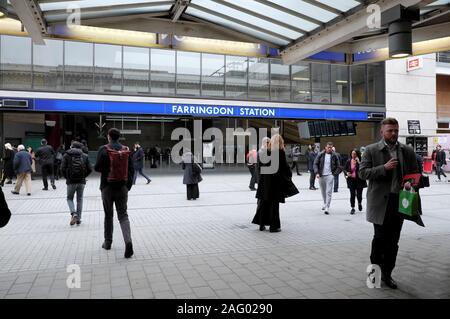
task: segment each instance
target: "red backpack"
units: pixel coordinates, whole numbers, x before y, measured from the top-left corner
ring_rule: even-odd
[[[110,163],[110,168],[107,179],[108,182],[128,182],[128,167],[130,152],[129,148],[121,144],[121,149],[117,150],[113,148],[109,145],[105,145],[109,157]]]

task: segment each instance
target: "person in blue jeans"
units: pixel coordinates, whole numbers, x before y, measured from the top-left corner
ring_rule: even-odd
[[[61,168],[62,173],[66,180],[67,188],[67,201],[71,215],[70,226],[81,224],[81,219],[83,203],[83,195],[86,182],[86,178],[92,171],[88,156],[82,151],[83,145],[79,142],[75,141],[71,143],[71,147],[64,155],[62,159]],[[76,192],[77,199],[77,207],[75,207],[73,200]]]
[[[147,184],[151,183],[151,179],[143,172],[143,162],[145,155],[144,151],[140,145],[137,141],[134,146],[135,151],[134,151],[132,159],[133,161],[134,171],[133,182],[133,186],[134,184],[135,186],[138,173],[142,176],[147,179]]]

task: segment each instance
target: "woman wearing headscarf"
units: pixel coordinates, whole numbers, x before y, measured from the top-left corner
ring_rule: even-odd
[[[5,148],[3,160],[3,175],[0,184],[3,187],[7,178],[8,180],[7,184],[12,184],[12,180],[14,175],[13,160],[14,160],[15,152],[12,147],[10,143],[5,143]]]
[[[192,200],[190,199],[196,200],[199,196],[199,192],[198,183],[202,181],[201,173],[202,169],[200,165],[194,161],[194,156],[189,150],[183,154],[182,159],[182,167],[184,171],[183,182],[187,188],[187,200]]]

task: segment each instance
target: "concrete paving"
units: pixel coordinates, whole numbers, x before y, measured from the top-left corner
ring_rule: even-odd
[[[130,259],[123,258],[124,246],[119,224],[116,218],[113,247],[109,252],[101,248],[103,237],[103,212],[99,189],[99,176],[90,176],[86,187],[83,217],[81,226],[69,226],[70,215],[67,208],[65,180],[57,181],[57,190],[42,191],[42,182],[34,180],[32,196],[26,196],[24,188],[19,196],[11,194],[12,185],[6,185],[3,189],[13,214],[10,223],[0,230],[0,298],[232,298],[282,299],[291,298],[450,298],[450,293],[450,183],[431,181],[431,187],[421,191],[425,229],[405,220],[397,263],[393,276],[399,284],[398,291],[387,288],[369,289],[366,285],[366,272],[374,226],[365,221],[365,211],[350,216],[349,193],[342,177],[339,193],[334,193],[330,216],[322,213],[320,191],[307,190],[309,174],[292,177],[300,190],[300,194],[287,200],[280,210],[282,231],[278,233],[261,232],[251,223],[256,207],[255,193],[248,189],[249,173],[215,173],[204,171],[204,180],[200,185],[200,199],[187,202],[181,173],[155,175],[150,185],[145,185],[145,179],[141,178],[129,194],[128,210],[131,224],[135,255]],[[70,275],[67,267],[74,264],[80,267],[80,288],[68,288],[67,281]]]

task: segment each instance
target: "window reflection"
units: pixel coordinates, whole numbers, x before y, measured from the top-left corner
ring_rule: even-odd
[[[208,54],[202,53],[202,95],[205,96],[223,97],[224,95],[225,64],[224,66],[225,59],[223,55]]]
[[[177,89],[176,93],[179,95],[189,95],[200,96],[200,53],[187,52],[177,51]]]
[[[147,48],[128,47],[124,47],[123,52],[123,62],[124,92],[132,93],[136,93],[140,94],[149,93],[149,49]]]
[[[122,91],[122,47],[117,45],[95,44],[95,90],[98,92],[117,92]]]
[[[1,36],[1,63],[2,85],[3,88],[18,89],[31,89],[31,39],[25,37],[5,36]]]
[[[91,91],[93,88],[93,43],[88,43],[64,41],[65,49],[64,83],[66,91]]]
[[[352,85],[352,103],[355,104],[365,104],[366,102],[366,85],[365,81],[366,77],[366,66],[364,65],[355,65],[351,67]]]
[[[306,102],[311,102],[311,93],[310,70],[310,63],[298,63],[291,66],[292,78],[292,95],[293,101]]]
[[[59,91],[63,90],[63,42],[55,40],[45,40],[45,45],[33,45],[33,88],[39,90],[50,90],[54,91],[59,90]]]
[[[385,65],[382,61],[381,63],[368,64],[368,104],[372,104],[383,105],[385,104]]]
[[[330,64],[312,63],[312,101],[320,103],[330,103]]]
[[[151,93],[157,95],[175,95],[175,51],[163,50],[155,49],[151,49]]]
[[[332,103],[336,103],[341,104],[349,103],[349,77],[348,66],[344,65],[331,65],[331,87]]]
[[[247,98],[247,79],[248,57],[226,56],[226,97],[235,98],[240,98],[242,99]]]
[[[273,59],[270,63],[270,76],[271,98],[273,100],[282,101],[286,101],[290,100],[291,96],[290,79],[290,69],[289,65],[284,65],[281,60],[277,60]]]
[[[269,98],[269,60],[265,58],[249,58],[249,66],[248,70],[249,82],[249,99],[268,100]]]

